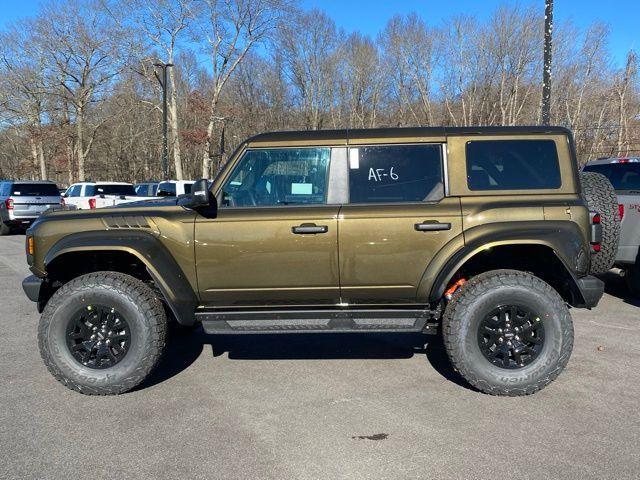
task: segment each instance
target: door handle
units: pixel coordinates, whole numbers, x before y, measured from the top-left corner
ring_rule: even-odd
[[[292,233],[297,234],[320,234],[328,232],[328,226],[324,225],[319,226],[315,224],[300,224],[302,225],[292,227]]]
[[[436,231],[451,230],[451,223],[443,223],[436,221],[427,221],[415,224],[414,227],[416,231]]]

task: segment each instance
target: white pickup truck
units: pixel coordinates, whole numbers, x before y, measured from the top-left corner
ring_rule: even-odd
[[[63,193],[63,198],[66,205],[73,205],[78,209],[91,209],[114,206],[124,203],[146,200],[154,197],[141,197],[136,194],[134,186],[130,183],[118,182],[83,182],[73,184]]]
[[[621,227],[619,245],[614,265],[624,271],[627,284],[633,294],[640,297],[640,258],[639,254],[640,238],[640,157],[629,157],[627,158],[611,158],[595,160],[587,163],[583,169],[584,171],[597,172],[607,177],[613,186],[618,197],[618,209],[621,221]]]

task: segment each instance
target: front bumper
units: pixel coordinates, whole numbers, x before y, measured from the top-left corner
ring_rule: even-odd
[[[594,276],[589,275],[578,279],[577,278],[576,283],[582,297],[582,301],[573,306],[580,308],[592,308],[596,306],[604,294],[604,289],[605,285],[603,281]]]
[[[39,302],[40,294],[44,280],[34,275],[31,275],[23,280],[22,285],[24,291],[26,295],[31,301],[35,302]]]

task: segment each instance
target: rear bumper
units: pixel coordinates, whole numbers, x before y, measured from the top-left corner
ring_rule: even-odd
[[[577,286],[580,291],[583,301],[573,306],[580,308],[592,308],[596,306],[604,294],[604,282],[594,276],[589,275],[578,279],[576,281]]]
[[[34,302],[38,302],[40,298],[40,292],[42,288],[43,283],[43,279],[38,277],[34,275],[30,275],[23,280],[22,285],[24,291],[26,295],[30,300]]]

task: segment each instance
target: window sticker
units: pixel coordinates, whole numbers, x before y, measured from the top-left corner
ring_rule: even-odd
[[[309,183],[291,183],[291,194],[296,195],[313,195],[313,184]]]
[[[350,148],[349,157],[350,169],[359,169],[359,149],[357,148]]]

